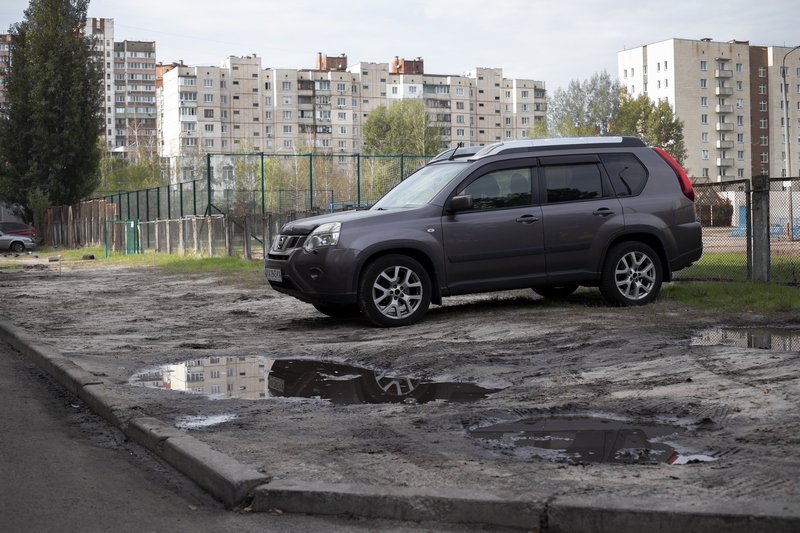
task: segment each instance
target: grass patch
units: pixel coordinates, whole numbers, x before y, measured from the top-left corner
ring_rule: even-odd
[[[63,260],[72,262],[79,261],[87,254],[93,254],[97,260],[105,264],[148,267],[158,267],[173,273],[187,272],[232,273],[261,273],[264,264],[259,260],[248,260],[232,257],[203,257],[190,255],[184,256],[151,252],[129,255],[113,254],[106,260],[104,256],[104,249],[99,247],[70,250],[42,249],[38,252],[40,256],[48,257],[58,255],[63,255]]]
[[[681,282],[664,286],[661,294],[662,298],[676,301],[689,306],[726,312],[748,311],[765,313],[786,312],[800,312],[800,288],[770,283],[738,282]]]

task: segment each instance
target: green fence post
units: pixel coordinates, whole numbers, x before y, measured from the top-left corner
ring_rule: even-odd
[[[398,181],[403,181],[405,176],[404,169],[404,154],[400,154],[400,177]]]
[[[167,220],[171,219],[171,192],[169,184],[166,188],[167,208]]]
[[[309,194],[310,198],[309,205],[309,210],[313,210],[314,204],[314,192],[313,161],[313,153],[308,153],[309,162],[308,160],[309,170]]]
[[[130,219],[131,217],[130,193],[130,191],[129,190],[127,193],[126,191],[126,202],[127,206],[126,215],[126,219]]]
[[[180,210],[179,210],[181,220],[184,216],[184,208],[183,187],[183,182],[179,182],[179,194]]]
[[[212,186],[211,163],[211,153],[206,153],[206,161],[207,169],[206,167],[207,189],[207,204],[205,213],[209,217],[212,213],[211,209],[213,204],[212,197]]]
[[[361,153],[357,154],[356,155],[356,206],[360,208],[361,202]]]
[[[158,220],[161,218],[160,207],[160,198],[161,194],[160,191],[160,187],[157,187],[156,190],[156,220]]]
[[[263,215],[266,211],[265,204],[265,170],[264,163],[265,165],[264,156],[264,152],[260,152],[261,168],[261,211]]]
[[[197,214],[197,195],[196,186],[197,180],[193,180],[192,183],[193,208],[193,215],[196,216]]]

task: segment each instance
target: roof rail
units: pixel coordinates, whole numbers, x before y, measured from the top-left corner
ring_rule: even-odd
[[[529,152],[550,149],[575,148],[605,148],[613,146],[626,147],[643,147],[648,145],[641,138],[629,136],[599,136],[595,137],[572,137],[517,140],[495,143],[484,147],[472,157],[475,159],[498,154],[520,152]]]

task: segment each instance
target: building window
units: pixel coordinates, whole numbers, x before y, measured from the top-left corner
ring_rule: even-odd
[[[212,109],[204,109],[204,117],[207,118],[213,118],[214,116],[214,110]]]
[[[284,96],[283,99],[283,105],[291,105],[292,101],[292,100],[291,96]]]
[[[709,150],[705,149],[701,150],[701,159],[704,160],[708,160],[709,158]]]
[[[208,103],[212,103],[213,101],[213,94],[205,94],[204,97],[204,102]]]
[[[283,81],[282,84],[282,90],[285,91],[290,91],[291,89],[291,82],[289,81]]]
[[[741,98],[737,98],[736,101],[736,107],[739,108],[743,108],[743,99]]]
[[[214,124],[205,124],[204,128],[206,132],[213,132],[214,130]]]
[[[735,66],[735,72],[738,73],[742,73],[743,71],[743,64],[741,63],[736,63]]]
[[[760,154],[760,162],[765,164],[769,163],[769,154],[766,152],[764,152]]]
[[[765,112],[768,111],[768,105],[766,101],[760,101],[759,104],[759,109],[761,112]]]
[[[706,114],[701,114],[701,124],[708,124],[708,115]]]
[[[706,89],[707,87],[707,79],[703,79],[700,79],[700,88],[702,89]]]
[[[701,60],[700,63],[700,70],[702,71],[706,71],[708,70],[708,66],[707,61],[703,60]]]
[[[762,77],[762,78],[767,76],[767,71],[766,67],[759,67],[758,70],[758,77]]]
[[[768,129],[768,119],[764,118],[761,118],[759,122],[760,126],[760,129]]]
[[[292,149],[293,147],[293,141],[291,140],[284,140],[283,143],[283,147],[287,149]]]
[[[739,143],[743,143],[744,141],[744,134],[742,133],[738,133],[737,136],[737,142]]]
[[[292,112],[287,110],[282,112],[282,118],[285,120],[291,120],[292,116]]]
[[[739,150],[738,152],[737,150],[737,159],[740,161],[744,160],[744,152],[743,150]]]
[[[709,177],[709,169],[707,168],[702,168],[702,177]]]
[[[737,126],[744,126],[744,117],[741,115],[737,115],[736,120]]]
[[[743,91],[743,82],[741,81],[736,81],[736,87],[737,91]]]
[[[703,97],[700,98],[700,106],[703,107],[708,107],[708,97],[703,96]]]
[[[769,139],[767,135],[761,135],[760,138],[760,145],[762,146],[766,146],[770,143],[768,143],[768,139]]]
[[[284,125],[283,128],[283,133],[292,133],[292,126],[290,125]]]
[[[709,141],[709,136],[708,132],[702,132],[701,135],[701,141],[704,143],[708,143]]]
[[[214,146],[214,140],[212,139],[206,139],[205,142],[205,147],[208,148],[213,148]]]

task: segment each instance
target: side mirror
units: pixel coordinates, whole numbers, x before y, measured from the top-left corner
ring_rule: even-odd
[[[463,195],[461,196],[456,196],[451,199],[449,206],[449,212],[458,212],[463,211],[472,210],[474,205],[472,195]]]

